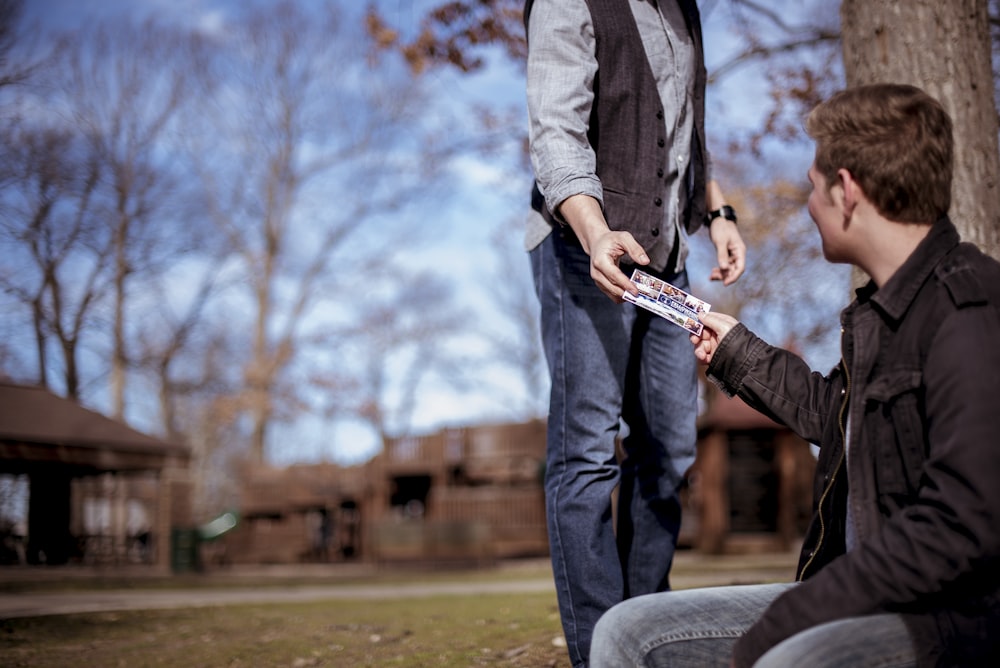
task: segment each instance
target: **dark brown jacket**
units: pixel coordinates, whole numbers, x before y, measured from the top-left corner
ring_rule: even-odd
[[[736,666],[749,666],[769,648],[797,632],[828,621],[888,611],[904,614],[923,666],[1000,666],[1000,265],[960,239],[951,221],[943,219],[881,290],[870,283],[842,313],[842,360],[827,377],[809,370],[799,357],[767,345],[740,324],[724,339],[708,370],[720,386],[820,446],[815,484],[814,517],[804,543],[799,568],[801,584],[780,597],[736,645]],[[857,538],[856,548],[845,553],[845,523],[848,482]],[[844,458],[845,429],[850,424],[850,458]]]

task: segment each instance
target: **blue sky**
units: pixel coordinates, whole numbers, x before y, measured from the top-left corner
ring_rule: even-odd
[[[461,160],[455,172],[455,196],[447,209],[427,211],[443,227],[440,243],[423,254],[421,261],[430,266],[448,266],[464,275],[474,275],[479,268],[494,261],[495,253],[491,238],[497,227],[519,225],[525,214],[530,174],[516,176],[518,156],[483,157],[471,155]],[[28,0],[27,17],[57,29],[71,29],[88,21],[130,13],[140,17],[153,12],[211,30],[223,25],[228,14],[254,4],[269,4],[264,0]],[[476,76],[459,76],[449,72],[431,73],[431,85],[440,86],[444,95],[467,102],[486,102],[503,109],[524,110],[524,79],[519,67],[500,56],[490,60],[491,66]],[[740,70],[709,91],[709,118],[723,128],[755,127],[768,102],[768,83],[751,68]],[[420,432],[448,424],[468,424],[483,420],[506,419],[493,397],[468,393],[458,396],[440,387],[426,390],[417,413],[421,418],[414,426]],[[350,462],[363,459],[373,454],[374,443],[348,422],[337,428],[345,432],[327,436],[286,455],[292,460],[335,458]],[[726,0],[711,0],[701,3],[709,69],[730,57],[737,46],[729,27],[733,23]],[[435,0],[378,0],[388,19],[402,28],[416,28],[425,7],[435,4]],[[487,286],[468,285],[463,299],[477,318],[489,321]],[[812,154],[795,151],[785,154],[778,164],[790,174],[804,176]],[[783,0],[772,5],[792,12],[801,10],[802,2]],[[352,448],[332,453],[324,449],[330,441],[355,444]],[[360,11],[367,4],[361,0],[341,0],[341,7]],[[692,266],[693,274],[707,275],[709,266]],[[322,423],[306,427],[311,431],[322,431]],[[703,253],[692,261],[707,261]],[[544,398],[539,399],[539,410],[544,410]],[[705,240],[695,241],[707,249]]]
[[[485,159],[471,154],[459,159],[452,172],[454,185],[447,209],[430,209],[424,214],[441,232],[439,242],[415,255],[414,264],[433,268],[448,267],[457,275],[470,276],[494,261],[495,251],[490,238],[499,225],[520,223],[519,209],[526,200],[530,182],[527,173],[519,181],[510,177],[517,156],[502,156]],[[210,31],[219,30],[233,12],[244,10],[249,4],[269,4],[265,1],[231,0],[29,0],[26,18],[53,30],[69,30],[96,21],[130,14],[141,19],[153,13]],[[278,440],[300,443],[299,447],[275,454],[286,460],[334,458],[350,462],[370,457],[376,445],[370,432],[348,421],[332,426],[319,417],[302,420],[292,427],[278,427],[281,432],[298,432],[294,437]],[[449,70],[430,72],[428,85],[442,89],[441,100],[460,98],[463,102],[488,103],[504,109],[523,109],[523,81],[517,66],[498,56],[494,65],[474,77],[460,76]],[[473,423],[485,419],[510,419],[493,395],[470,393],[457,396],[453,390],[431,383],[423,392],[414,427],[417,432],[432,430],[444,425]],[[405,29],[417,27],[425,2],[382,0],[386,18]],[[469,280],[460,298],[477,320],[490,319],[488,287]],[[350,10],[362,10],[366,3],[354,0],[340,4]],[[538,401],[538,410],[544,410],[544,404]],[[523,269],[527,275],[527,255]]]

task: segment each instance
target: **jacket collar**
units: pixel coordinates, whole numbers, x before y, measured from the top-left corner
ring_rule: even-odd
[[[927,279],[932,273],[943,257],[956,247],[960,241],[960,237],[953,223],[945,216],[932,225],[930,231],[904,263],[880,289],[871,281],[857,291],[858,302],[864,303],[869,300],[890,318],[896,321],[900,320]]]

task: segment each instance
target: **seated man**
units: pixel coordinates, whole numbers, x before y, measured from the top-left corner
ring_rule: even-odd
[[[653,594],[619,603],[600,619],[592,641],[592,667],[625,666],[1000,666],[1000,264],[961,241],[949,217],[953,146],[950,118],[936,101],[914,87],[882,84],[845,90],[819,106],[808,117],[807,130],[816,143],[808,210],[817,226],[827,261],[857,265],[872,278],[842,314],[842,361],[826,376],[811,371],[797,355],[768,345],[728,315],[704,314],[705,333],[691,340],[712,381],[820,447],[815,484],[815,515],[804,542],[796,583],[724,587]]]

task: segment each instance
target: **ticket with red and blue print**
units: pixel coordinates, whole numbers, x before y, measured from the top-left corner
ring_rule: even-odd
[[[638,297],[626,291],[622,298],[662,317],[692,333],[700,336],[704,327],[698,319],[699,314],[709,312],[711,308],[710,304],[663,280],[655,277],[639,269],[635,269],[630,279],[639,289]]]

